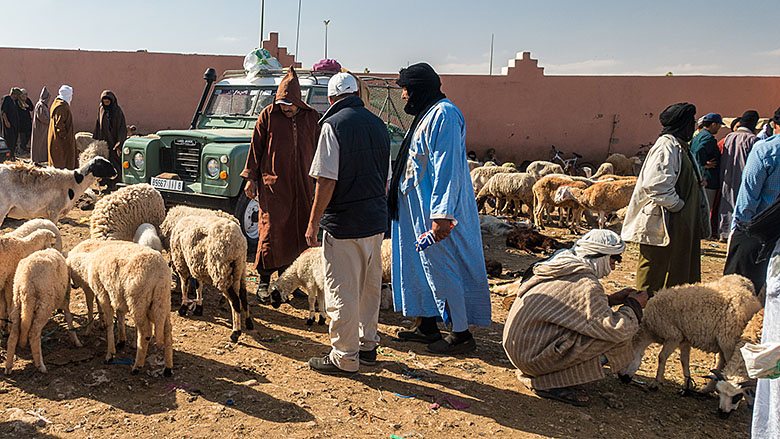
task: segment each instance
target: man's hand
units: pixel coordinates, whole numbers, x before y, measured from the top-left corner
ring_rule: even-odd
[[[707,161],[704,167],[706,169],[712,169],[717,167],[718,165],[718,160],[716,159],[712,159],[708,161]]]
[[[636,292],[637,290],[630,288],[625,288],[608,296],[608,302],[610,306],[615,306],[623,304],[628,296],[632,292]]]
[[[246,184],[244,190],[246,196],[250,199],[255,199],[257,196],[257,189],[255,183],[251,180],[246,179]]]
[[[707,180],[706,179],[702,179],[700,184],[702,187],[706,187],[707,183]]]
[[[316,223],[310,223],[307,228],[305,235],[306,240],[307,244],[311,247],[317,247],[321,246],[321,242],[318,239],[319,229],[319,225]]]
[[[10,122],[6,120],[4,120],[4,124],[6,128],[10,128],[11,126]]]
[[[640,305],[643,308],[645,308],[648,300],[649,298],[648,293],[645,291],[633,291],[628,293],[628,298],[632,298],[636,300]]]
[[[444,240],[450,235],[452,227],[452,221],[447,219],[433,219],[432,230],[434,235],[434,239],[438,242]]]

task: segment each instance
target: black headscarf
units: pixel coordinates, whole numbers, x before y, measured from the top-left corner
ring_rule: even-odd
[[[696,127],[696,120],[695,118],[696,108],[693,104],[687,103],[679,103],[668,106],[660,115],[659,119],[663,127],[661,134],[671,134],[681,140],[687,142],[691,140]]]
[[[759,115],[757,111],[753,110],[746,110],[741,117],[740,127],[744,127],[754,132],[759,119]]]
[[[419,63],[400,70],[397,84],[406,89],[409,97],[405,105],[404,110],[407,114],[414,115],[413,121],[403,141],[394,166],[388,196],[388,203],[390,218],[398,219],[398,206],[400,191],[400,181],[405,174],[410,145],[416,129],[423,117],[434,104],[446,97],[440,90],[441,82],[439,77],[431,66],[426,63]]]

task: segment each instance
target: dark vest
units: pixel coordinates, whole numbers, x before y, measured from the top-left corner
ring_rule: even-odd
[[[387,214],[386,185],[389,167],[390,143],[387,129],[383,121],[364,107],[363,101],[357,96],[348,96],[331,106],[319,123],[327,123],[332,127],[339,145],[339,164],[338,179],[331,199],[320,221],[320,226],[337,239],[355,239],[368,237],[387,231]]]

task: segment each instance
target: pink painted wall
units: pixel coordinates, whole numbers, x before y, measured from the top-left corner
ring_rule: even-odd
[[[242,68],[243,57],[207,55],[136,52],[99,52],[95,51],[0,48],[0,58],[3,66],[0,70],[0,94],[7,94],[12,86],[26,88],[33,103],[37,102],[41,88],[45,85],[54,97],[62,83],[74,87],[72,108],[76,131],[92,131],[97,117],[100,93],[105,89],[113,90],[129,124],[135,124],[141,134],[168,128],[188,128],[205,84],[203,74],[208,67],[215,68],[219,77],[225,70]]]
[[[673,76],[669,77],[609,76],[545,76],[529,53],[524,53],[510,63],[505,75],[442,75],[443,91],[463,111],[467,126],[467,145],[482,157],[488,148],[495,147],[499,160],[520,163],[524,160],[549,159],[552,144],[569,156],[574,150],[598,165],[612,151],[634,156],[641,144],[653,143],[662,129],[657,116],[670,104],[686,101],[697,105],[697,117],[715,111],[726,117],[737,117],[750,108],[757,110],[762,117],[771,117],[780,104],[780,77]],[[719,137],[730,131],[722,128]],[[612,134],[614,117],[618,121]]]

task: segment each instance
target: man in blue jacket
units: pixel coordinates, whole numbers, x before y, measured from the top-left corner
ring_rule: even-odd
[[[711,209],[713,208],[716,196],[720,188],[720,172],[719,163],[721,154],[715,136],[724,124],[721,115],[716,113],[708,113],[699,120],[699,132],[692,140],[690,150],[698,165],[702,178],[709,207]]]

